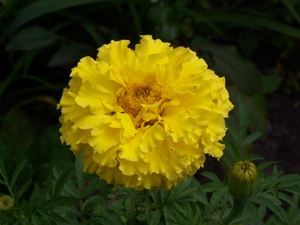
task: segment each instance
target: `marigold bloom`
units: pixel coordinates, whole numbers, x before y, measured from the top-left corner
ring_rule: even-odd
[[[110,183],[138,189],[156,187],[169,188],[181,181],[185,180],[187,175],[193,175],[203,164],[205,160],[205,153],[217,158],[222,157],[224,145],[219,142],[224,136],[226,131],[224,119],[233,106],[229,100],[229,96],[225,86],[225,78],[220,78],[211,70],[207,69],[207,65],[204,60],[197,57],[195,52],[183,47],[172,48],[169,43],[165,43],[158,39],[154,40],[150,35],[145,35],[133,50],[128,48],[129,40],[114,41],[100,48],[96,60],[89,57],[82,58],[76,67],[72,70],[69,88],[64,89],[58,108],[61,108],[61,140],[69,145],[76,156],[82,150],[85,172],[98,174],[100,178]]]

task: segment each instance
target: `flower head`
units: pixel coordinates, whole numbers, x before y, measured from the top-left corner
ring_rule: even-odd
[[[62,97],[58,106],[62,113],[60,120],[62,124],[60,131],[62,135],[61,140],[71,146],[71,150],[77,155],[82,150],[85,172],[98,174],[100,178],[117,185],[122,185],[139,189],[155,187],[162,187],[169,188],[181,181],[185,180],[187,175],[193,175],[205,162],[205,153],[217,158],[222,157],[224,145],[219,142],[224,136],[226,131],[224,120],[233,106],[229,100],[229,96],[225,86],[225,78],[220,78],[211,70],[207,69],[207,65],[204,60],[197,57],[195,52],[183,47],[172,48],[169,43],[165,43],[158,39],[154,40],[149,35],[145,35],[133,50],[128,48],[129,40],[114,41],[100,48],[96,60],[89,57],[82,58],[76,67],[72,70],[69,88],[64,89]]]
[[[11,209],[14,205],[14,201],[12,197],[8,195],[4,195],[0,197],[0,211],[7,211]]]
[[[228,184],[229,191],[233,196],[235,198],[239,200],[244,200],[254,194],[257,188],[257,172],[256,167],[252,162],[246,161],[240,161],[236,163],[235,163],[229,175]]]

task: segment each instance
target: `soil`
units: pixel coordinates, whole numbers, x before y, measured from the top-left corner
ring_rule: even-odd
[[[281,93],[275,93],[270,96],[269,99],[268,113],[267,117],[269,121],[270,125],[270,132],[265,140],[260,140],[255,143],[254,148],[254,152],[263,156],[266,160],[271,161],[278,161],[277,167],[286,173],[300,173],[300,104],[300,100],[299,96],[283,94]]]

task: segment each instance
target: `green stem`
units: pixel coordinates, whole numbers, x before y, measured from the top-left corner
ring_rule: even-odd
[[[241,214],[245,207],[247,200],[239,200],[234,198],[234,201],[233,206],[231,211],[225,220],[224,220],[223,224],[225,225],[229,225],[237,216]]]

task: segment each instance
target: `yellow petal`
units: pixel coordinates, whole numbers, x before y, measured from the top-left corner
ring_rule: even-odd
[[[140,142],[141,140],[140,146],[140,150],[144,152],[148,152],[152,151],[153,148],[156,148],[159,142],[163,141],[166,135],[162,127],[156,123],[152,126],[151,126],[146,130],[142,136]]]
[[[100,155],[97,151],[93,152],[92,157],[94,161],[98,164],[102,166],[111,167],[115,167],[117,165],[117,161],[116,159],[117,155],[117,151],[119,150],[118,146],[113,146],[103,153],[101,154]]]
[[[167,43],[163,42],[160,40],[159,39],[153,40],[151,35],[141,35],[142,38],[139,45],[138,43],[135,47],[135,51],[138,56],[147,56],[157,54],[162,54],[162,53],[166,54],[173,48],[169,47],[171,43]]]
[[[118,159],[119,163],[119,168],[122,172],[124,175],[129,176],[135,175],[146,174],[149,168],[149,164],[144,162],[133,162],[123,159],[120,158]]]
[[[88,139],[88,142],[90,146],[94,148],[94,150],[100,154],[102,154],[112,147],[118,145],[120,142],[120,129],[112,128],[110,127],[106,124],[100,123],[99,125],[92,130],[91,135]]]
[[[165,130],[169,136],[170,135],[175,143],[177,142],[183,137],[189,133],[187,132],[191,132],[196,128],[196,124],[194,120],[183,108],[179,107],[174,107],[170,106],[165,109],[162,117],[163,117],[165,129]]]
[[[144,158],[145,154],[145,153],[141,151],[140,146],[141,139],[142,133],[139,133],[133,138],[126,140],[126,142],[120,145],[120,151],[118,154],[118,156],[122,159],[128,160],[129,161],[136,162],[140,161]]]

